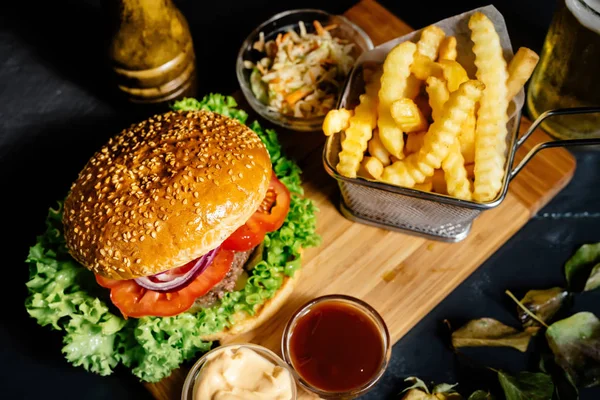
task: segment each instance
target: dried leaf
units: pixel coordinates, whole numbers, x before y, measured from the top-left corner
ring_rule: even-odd
[[[559,310],[564,302],[569,297],[569,293],[560,287],[554,287],[554,288],[543,290],[529,290],[526,294],[520,301],[520,303],[536,316],[544,322],[548,322]],[[520,307],[517,307],[518,316],[524,328],[539,326],[541,325],[536,321]]]
[[[436,393],[435,395],[438,400],[463,400],[463,397],[457,392],[446,392],[444,393]]]
[[[590,291],[600,287],[600,263],[599,263],[595,265],[595,266],[592,270],[588,279],[585,286],[584,291]]]
[[[401,393],[412,390],[413,389],[419,389],[428,394],[430,393],[428,388],[424,381],[418,378],[418,377],[410,376],[412,377],[408,377],[403,381],[407,382],[411,382],[412,384],[411,386],[404,389]]]
[[[594,244],[586,244],[580,247],[565,265],[565,273],[569,288],[573,291],[581,291],[590,274],[590,272],[593,266],[600,262],[600,243],[596,243]]]
[[[522,352],[526,351],[533,334],[532,332],[521,332],[498,321],[490,318],[482,318],[480,319],[471,321],[458,330],[452,333],[452,344],[455,348],[466,347],[512,347]]]
[[[401,400],[440,400],[434,395],[432,395],[418,389],[410,389],[402,398]]]
[[[443,383],[437,385],[433,387],[432,392],[433,394],[440,393],[456,393],[456,392],[453,388],[459,385],[457,384],[451,384]]]
[[[468,400],[494,400],[494,398],[492,394],[488,392],[482,390],[478,390],[474,392],[469,396]]]
[[[553,323],[546,331],[546,337],[549,345],[555,357],[556,362],[567,374],[570,380],[578,387],[590,387],[600,384],[600,320],[593,314],[589,312],[580,312],[568,318]]]
[[[507,400],[551,400],[554,392],[554,386],[549,375],[542,373],[521,372],[515,376],[499,371],[498,378]]]

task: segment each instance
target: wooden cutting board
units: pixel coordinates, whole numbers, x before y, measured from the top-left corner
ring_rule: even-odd
[[[305,195],[314,200],[320,210],[318,214],[318,231],[323,239],[321,247],[306,250],[303,257],[303,272],[299,283],[287,302],[272,319],[259,328],[236,339],[240,342],[249,341],[264,345],[279,353],[281,334],[288,317],[302,304],[317,296],[336,293],[347,294],[363,299],[379,311],[387,323],[393,342],[397,341],[522,227],[538,210],[546,204],[570,181],[575,169],[575,160],[568,151],[561,149],[544,150],[531,161],[510,184],[510,189],[503,203],[495,209],[483,212],[476,220],[467,239],[455,244],[437,242],[354,223],[344,218],[338,210],[339,198],[337,183],[323,170],[321,155],[324,139],[321,133],[291,133],[278,129],[282,141],[288,149],[287,153],[298,161],[304,172]],[[376,45],[411,32],[411,28],[373,0],[362,0],[345,13],[346,17],[364,29]],[[182,367],[158,383],[145,385],[158,400],[178,399],[188,367]],[[535,144],[551,139],[542,131],[538,129],[516,154],[517,163]],[[531,125],[525,117],[521,124],[521,133]]]

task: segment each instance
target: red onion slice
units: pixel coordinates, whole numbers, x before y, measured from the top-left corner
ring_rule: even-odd
[[[160,292],[172,292],[180,290],[187,286],[212,263],[219,249],[218,247],[196,260],[194,266],[186,272],[180,275],[175,275],[170,271],[166,271],[162,273],[147,277],[143,277],[135,279],[136,283],[149,290]]]

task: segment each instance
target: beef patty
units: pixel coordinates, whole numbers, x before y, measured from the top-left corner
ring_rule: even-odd
[[[243,252],[235,252],[234,259],[230,269],[222,281],[211,289],[208,293],[203,296],[196,299],[194,306],[195,307],[207,308],[213,305],[227,293],[233,291],[237,281],[241,274],[247,261],[254,250],[253,249]]]

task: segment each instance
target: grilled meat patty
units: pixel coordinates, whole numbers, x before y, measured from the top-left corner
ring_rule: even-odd
[[[253,252],[254,248],[245,252],[236,252],[230,270],[222,281],[203,296],[196,299],[194,307],[198,307],[207,308],[215,304],[217,300],[221,299],[227,292],[231,292],[235,287],[236,283],[242,272],[246,263]]]

